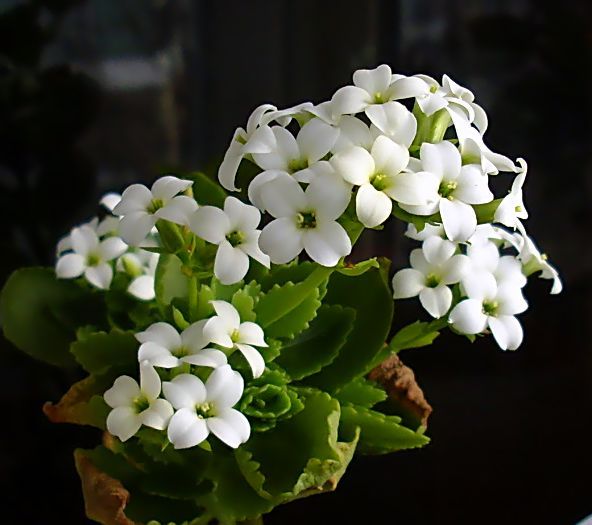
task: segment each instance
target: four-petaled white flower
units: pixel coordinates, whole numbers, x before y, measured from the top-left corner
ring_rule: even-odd
[[[351,242],[344,228],[336,222],[348,206],[351,196],[351,186],[336,174],[327,174],[315,179],[304,191],[293,177],[283,175],[267,183],[261,192],[265,207],[275,219],[263,228],[259,241],[260,248],[270,256],[272,263],[286,263],[292,260],[304,249],[313,260],[324,266],[335,266],[341,258],[351,253]]]
[[[175,328],[167,323],[163,322],[154,323],[144,331],[136,334],[136,338],[141,344],[138,354],[138,361],[143,362],[149,362],[152,366],[164,368],[174,368],[184,363],[215,368],[227,363],[226,355],[222,351],[211,348],[206,348],[210,341],[203,335],[204,327],[208,320],[200,320],[191,325],[179,334]]]
[[[56,274],[58,278],[75,278],[82,275],[94,286],[101,289],[109,289],[113,275],[112,260],[118,257],[127,250],[127,245],[118,237],[109,237],[101,241],[93,228],[87,225],[72,229],[70,237],[72,253],[64,253],[56,262]]]
[[[112,387],[104,393],[104,400],[112,409],[107,418],[106,422],[107,430],[122,441],[126,441],[138,432],[142,425],[161,430],[165,429],[174,411],[170,403],[163,399],[158,399],[161,392],[161,382],[156,370],[147,362],[142,362],[140,366],[140,385],[132,378],[128,376],[122,376],[116,379]]]
[[[460,153],[456,147],[448,141],[435,144],[423,143],[420,149],[420,161],[414,158],[410,164],[410,168],[422,174],[429,197],[430,204],[423,206],[410,206],[405,203],[400,206],[411,213],[422,215],[430,215],[439,211],[446,234],[449,239],[457,242],[466,241],[475,231],[477,224],[476,213],[470,204],[480,204],[489,202],[493,199],[493,195],[489,189],[487,176],[483,174],[479,166],[474,164],[462,165]]]
[[[211,206],[205,206],[198,209],[191,218],[190,227],[192,231],[205,240],[218,246],[214,264],[214,274],[224,285],[238,283],[247,273],[249,266],[249,256],[268,268],[270,264],[269,256],[261,251],[258,244],[260,231],[256,229],[259,224],[261,217],[259,210],[252,206],[247,205],[233,197],[227,197],[224,204],[224,210]]]
[[[264,333],[261,327],[253,322],[241,322],[239,313],[233,305],[224,301],[216,300],[210,302],[214,308],[217,315],[207,320],[203,328],[203,335],[205,339],[222,347],[231,350],[238,349],[246,359],[251,368],[254,379],[261,376],[265,369],[265,362],[262,356],[254,346],[263,347],[268,346],[264,339]]]
[[[522,295],[521,288],[511,283],[498,283],[491,273],[484,271],[475,271],[466,276],[462,282],[462,289],[468,298],[458,303],[452,310],[449,317],[449,321],[454,328],[463,334],[477,334],[483,332],[488,326],[500,348],[514,350],[520,346],[523,338],[523,330],[515,315],[524,312],[528,307],[527,303]]]
[[[494,221],[502,224],[510,228],[516,228],[520,219],[528,219],[528,213],[524,205],[522,189],[525,179],[527,171],[527,165],[524,159],[520,158],[516,160],[520,165],[520,171],[513,181],[511,189],[508,195],[502,199],[494,214]]]
[[[156,180],[150,189],[141,184],[134,184],[130,186],[123,192],[121,200],[113,210],[114,214],[122,217],[119,226],[119,232],[124,241],[133,246],[138,246],[144,241],[156,223],[157,219],[164,219],[182,225],[187,225],[189,217],[197,208],[197,203],[193,198],[178,194],[188,189],[193,183],[188,180],[182,180],[172,176],[165,176]]]
[[[400,270],[393,277],[394,299],[410,298],[418,295],[422,305],[431,316],[435,318],[443,317],[449,309],[452,303],[452,293],[448,285],[458,283],[466,274],[470,266],[469,258],[465,255],[456,254],[456,244],[436,236],[432,236],[425,240],[421,249],[416,249],[411,252],[410,258],[411,268]]]
[[[138,299],[145,301],[153,300],[155,297],[155,274],[159,259],[159,254],[139,249],[124,253],[117,261],[116,268],[118,271],[127,273],[132,279],[127,289],[127,292]]]
[[[424,177],[422,173],[417,174],[404,171],[409,161],[409,152],[406,148],[394,142],[386,136],[379,136],[374,142],[370,152],[360,146],[354,146],[337,153],[332,157],[331,162],[337,173],[342,176],[344,180],[359,187],[356,197],[356,212],[359,220],[365,226],[370,228],[380,225],[390,216],[392,209],[392,199],[402,203],[413,205],[425,205],[428,201],[429,192],[425,190]]]
[[[513,286],[520,288],[524,287],[527,282],[526,277],[522,271],[522,266],[519,260],[513,255],[505,255],[501,256],[497,244],[491,240],[480,238],[473,236],[473,241],[467,246],[467,255],[471,261],[471,266],[474,271],[479,271],[483,270],[492,274],[495,278],[498,285],[510,283]]]
[[[208,436],[210,432],[227,445],[235,449],[250,438],[250,424],[244,415],[232,407],[239,401],[243,393],[244,383],[242,376],[227,364],[214,370],[208,378],[205,384],[198,377],[188,374],[182,374],[163,384],[164,395],[172,404],[176,410],[168,425],[168,439],[173,444],[175,449],[183,449],[195,446],[203,442]]]

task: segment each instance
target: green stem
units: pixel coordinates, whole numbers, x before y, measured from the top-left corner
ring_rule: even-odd
[[[416,102],[413,109],[413,113],[417,120],[418,124],[417,133],[412,145],[420,147],[423,142],[433,143],[437,143],[442,141],[451,120],[449,115],[446,109],[442,109],[436,112],[429,117],[424,114]]]
[[[194,322],[198,319],[199,303],[199,297],[198,293],[199,289],[199,282],[197,277],[194,273],[189,280],[188,291],[189,313],[190,321]]]

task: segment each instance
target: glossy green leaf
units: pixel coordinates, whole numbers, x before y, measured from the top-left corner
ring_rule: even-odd
[[[376,404],[385,400],[387,397],[385,390],[372,381],[362,377],[357,378],[338,390],[334,396],[342,403],[348,403],[370,408]]]
[[[75,340],[77,327],[88,325],[104,325],[106,316],[105,308],[100,293],[83,288],[72,281],[57,279],[53,270],[48,268],[24,268],[13,273],[6,282],[0,296],[0,315],[4,336],[24,352],[35,358],[57,366],[71,366],[76,363],[69,351],[70,343]]]
[[[195,172],[187,175],[184,177],[193,180],[193,195],[196,201],[201,205],[210,205],[223,208],[224,202],[227,195],[223,188],[215,181],[203,173],[199,172]]]
[[[333,361],[346,341],[354,323],[356,312],[350,308],[344,308],[340,305],[324,305],[319,308],[317,317],[311,322],[309,328],[301,333],[294,339],[284,344],[276,361],[293,379],[297,380],[317,372]]]
[[[113,368],[127,368],[134,369],[137,365],[137,356],[139,345],[132,332],[125,332],[115,329],[110,332],[97,332],[86,336],[82,339],[72,343],[70,350],[79,364],[90,374],[103,375]]]
[[[340,273],[352,277],[358,276],[364,273],[372,268],[379,268],[379,264],[376,258],[372,258],[367,260],[362,261],[350,266],[346,266],[336,269]]]
[[[405,349],[418,348],[432,344],[434,340],[439,334],[438,330],[446,326],[446,321],[437,320],[432,322],[423,322],[417,321],[400,329],[393,337],[389,345],[390,351],[397,352]]]
[[[243,288],[235,292],[232,297],[231,303],[237,310],[242,322],[248,321],[252,322],[256,320],[256,316],[254,312],[254,307],[255,301],[249,290]]]
[[[155,286],[156,300],[162,312],[166,312],[175,299],[181,299],[186,300],[188,296],[189,284],[190,278],[182,271],[183,266],[182,262],[177,256],[169,254],[164,254],[160,256],[155,275]]]

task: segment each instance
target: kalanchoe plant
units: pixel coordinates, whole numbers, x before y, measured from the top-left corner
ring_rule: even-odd
[[[306,103],[282,111],[268,104],[255,109],[245,128],[237,129],[219,170],[220,186],[202,174],[160,177],[150,188],[137,184],[101,200],[109,213],[75,229],[59,243],[55,269],[29,268],[16,271],[4,286],[1,301],[4,335],[28,354],[59,366],[80,365],[89,375],[70,389],[59,403],[44,406],[50,420],[95,426],[105,432],[102,445],[75,453],[89,517],[101,523],[231,524],[260,518],[281,503],[334,489],[355,453],[380,454],[426,445],[426,401],[412,418],[395,381],[402,365],[391,366],[400,350],[428,345],[447,327],[470,338],[491,333],[502,350],[519,348],[524,336],[517,315],[527,310],[522,288],[533,273],[554,281],[551,293],[561,292],[559,276],[527,235],[522,222],[527,216],[521,196],[527,165],[491,151],[483,141],[488,119],[471,92],[444,76],[441,84],[426,75],[393,75],[387,65],[354,73],[354,85],[340,88],[330,100],[317,105]],[[389,277],[389,261],[372,259],[353,264],[346,259],[365,228],[377,228],[392,216],[408,223],[407,235],[422,244],[410,254],[410,266]],[[427,312],[426,319],[403,327],[393,320],[393,301],[417,297]],[[496,199],[488,187],[489,177],[501,172],[510,177],[508,194]]]

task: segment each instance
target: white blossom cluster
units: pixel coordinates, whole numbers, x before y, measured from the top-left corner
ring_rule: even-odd
[[[245,189],[250,205],[233,196],[226,197],[223,208],[198,205],[191,192],[192,182],[171,176],[161,177],[149,188],[137,183],[103,202],[114,215],[76,228],[58,247],[57,276],[64,278],[84,277],[94,286],[108,290],[115,268],[135,277],[128,291],[141,299],[154,299],[154,273],[158,255],[140,249],[153,244],[154,229],[165,221],[179,226],[185,243],[190,235],[216,249],[210,270],[223,285],[238,283],[247,275],[252,259],[266,267],[291,262],[304,251],[315,263],[332,268],[350,253],[359,234],[350,229],[353,222],[361,228],[379,228],[392,214],[426,220],[421,232],[411,223],[406,234],[423,244],[411,252],[410,267],[395,273],[393,280],[394,299],[417,297],[432,318],[443,318],[457,332],[469,335],[491,332],[502,349],[516,349],[523,340],[522,328],[515,316],[528,308],[522,293],[527,277],[535,272],[554,281],[551,293],[561,292],[559,276],[526,233],[522,221],[528,217],[521,195],[528,167],[523,159],[512,160],[488,148],[483,139],[489,120],[470,92],[444,75],[441,83],[425,75],[405,76],[393,73],[387,64],[374,69],[355,71],[352,84],[338,89],[330,100],[315,105],[309,102],[283,110],[268,104],[256,108],[244,128],[237,128],[217,174],[222,187],[233,192]],[[247,419],[232,407],[241,399],[244,378],[227,363],[227,356],[237,349],[246,359],[255,378],[262,374],[266,364],[256,347],[266,346],[261,328],[254,323],[242,322],[230,303],[212,301],[216,316],[195,322],[180,334],[169,324],[158,322],[136,336],[139,342],[140,385],[130,377],[120,377],[104,398],[113,409],[107,421],[109,431],[124,441],[144,426],[165,430],[176,449],[199,445],[211,433],[233,448],[249,438],[250,428]],[[477,212],[480,205],[496,204],[488,179],[502,172],[513,175],[513,183],[484,225]],[[260,170],[244,189],[237,187],[241,162],[251,162]],[[263,213],[269,217],[259,230]],[[164,373],[171,380],[160,383]]]
[[[167,431],[167,437],[176,449],[190,448],[203,442],[211,433],[232,448],[236,448],[250,437],[250,425],[245,416],[233,407],[243,396],[244,378],[227,363],[227,356],[238,350],[249,364],[253,378],[259,377],[265,369],[264,359],[255,347],[266,347],[263,330],[255,322],[240,322],[239,312],[229,303],[224,301],[211,301],[216,313],[213,317],[195,322],[180,333],[171,325],[164,322],[156,322],[135,337],[141,343],[138,353],[140,372],[140,385],[131,376],[120,376],[104,395],[105,401],[112,409],[107,418],[107,430],[123,441],[130,439],[144,426]],[[163,382],[156,369],[161,369],[171,380]]]

